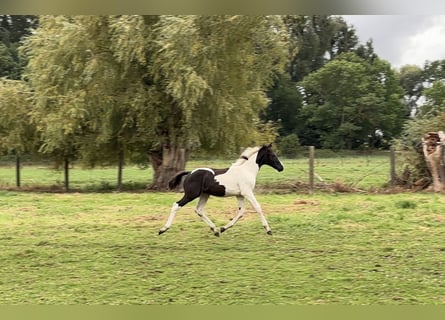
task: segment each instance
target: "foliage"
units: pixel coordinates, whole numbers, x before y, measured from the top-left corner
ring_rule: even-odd
[[[421,139],[426,133],[430,132],[445,131],[445,86],[443,82],[445,78],[445,74],[441,71],[444,61],[436,61],[431,63],[427,63],[422,71],[422,77],[424,82],[421,92],[425,102],[417,107],[418,111],[411,120],[405,124],[401,138],[395,141],[400,149],[405,149],[411,151],[405,160],[405,175],[409,175],[409,179],[401,179],[403,183],[410,185],[414,184],[418,181],[427,180],[431,181],[431,174],[427,166],[422,150]]]
[[[279,132],[281,137],[294,133],[299,136],[303,145],[321,145],[317,126],[308,122],[303,111],[303,100],[300,82],[311,73],[315,72],[334,59],[344,53],[355,52],[358,56],[372,64],[378,57],[374,50],[372,40],[367,41],[365,45],[359,44],[355,29],[347,24],[341,17],[335,16],[282,16],[289,33],[291,52],[291,56],[286,76],[276,77],[274,86],[269,90],[268,95],[271,101],[264,113],[261,114],[262,119],[276,121],[281,125]],[[343,130],[347,132],[355,129],[350,126],[346,125]],[[374,140],[366,143],[376,143]]]
[[[267,101],[263,91],[271,82],[271,76],[280,70],[284,62],[285,46],[285,35],[280,29],[280,20],[276,17],[216,16],[167,17],[160,22],[158,31],[168,33],[161,43],[162,47],[155,56],[155,82],[168,85],[161,90],[175,103],[167,106],[167,114],[177,115],[176,122],[171,124],[167,138],[170,144],[175,144],[178,139],[178,143],[192,146],[199,146],[207,150],[222,151],[227,148],[234,150],[246,145],[254,132],[252,124]],[[177,133],[175,128],[182,129],[183,133]]]
[[[366,145],[375,147],[400,133],[402,125],[407,116],[406,110],[401,102],[402,90],[398,83],[398,79],[388,63],[377,58],[370,62],[352,53],[348,53],[339,56],[317,71],[310,74],[301,82],[305,95],[305,105],[302,111],[307,122],[319,139],[319,145],[326,148],[357,148]]]
[[[418,113],[423,104],[422,98],[426,95],[425,91],[429,90],[433,86],[439,81],[443,81],[445,78],[445,60],[438,60],[434,61],[427,61],[421,69],[419,66],[407,65],[401,67],[399,75],[401,84],[405,92],[406,103],[413,116]]]
[[[4,77],[17,80],[21,78],[22,70],[26,63],[26,57],[25,57],[19,53],[18,48],[20,42],[23,37],[30,34],[32,28],[37,25],[37,20],[36,16],[26,15],[0,15],[0,77]]]
[[[44,142],[42,152],[82,159],[89,164],[114,163],[123,154],[160,153],[160,165],[155,169],[170,171],[184,169],[175,165],[179,152],[168,154],[168,150],[201,148],[212,151],[235,150],[250,143],[254,139],[259,111],[266,105],[265,89],[270,85],[272,76],[282,70],[286,53],[286,35],[281,29],[281,20],[274,16],[49,16],[41,17],[40,26],[25,42],[23,49],[29,57],[27,76],[36,92],[36,107],[32,112]]]
[[[417,181],[423,181],[427,179],[423,184],[424,187],[428,186],[431,181],[431,174],[424,157],[421,141],[421,139],[426,133],[430,132],[445,131],[445,112],[442,112],[435,116],[418,117],[407,122],[403,128],[403,132],[400,138],[395,140],[393,143],[399,150],[406,150],[404,162],[404,170],[403,174],[400,178],[400,184],[410,187],[414,187]]]
[[[297,89],[296,83],[292,81],[285,75],[281,75],[275,79],[274,84],[268,92],[268,97],[270,98],[270,102],[265,110],[260,113],[261,120],[272,121],[279,125],[278,131],[281,136],[285,136],[300,130],[305,126],[302,120],[299,116],[302,108],[303,100],[301,93]]]
[[[445,85],[442,80],[438,80],[433,83],[431,87],[424,90],[425,102],[424,104],[420,106],[420,110],[418,116],[420,118],[431,118],[441,113],[445,112]]]
[[[124,71],[118,64],[109,49],[110,46],[107,21],[102,17],[91,17],[79,16],[74,18],[60,17],[42,17],[40,26],[32,36],[26,39],[23,49],[30,58],[26,75],[35,91],[36,106],[32,114],[42,136],[43,144],[41,152],[75,159],[80,156],[86,161],[94,163],[98,161],[110,161],[110,153],[119,152],[123,149],[122,138],[126,134],[135,134],[131,126],[133,113],[129,112],[128,105],[139,99],[145,92],[139,83],[130,75],[133,70]],[[143,118],[144,112],[137,113]],[[102,157],[98,157],[98,149]],[[133,141],[125,141],[129,144]]]
[[[20,42],[23,37],[30,34],[32,29],[38,25],[38,21],[37,16],[33,15],[0,15],[0,40],[4,43],[16,43]]]
[[[35,133],[35,127],[31,122],[29,113],[32,105],[32,95],[31,90],[27,84],[22,81],[16,80],[0,79],[0,114],[2,115],[0,118],[0,153],[14,153],[20,155],[26,152],[33,152],[36,144]]]
[[[429,61],[426,61],[423,70],[423,80],[428,83],[430,84],[438,80],[445,79],[445,59],[441,60]]]
[[[423,70],[419,67],[415,65],[406,65],[402,66],[399,73],[400,83],[405,92],[405,96],[406,104],[412,114],[418,113],[417,112],[418,107],[417,104],[423,93],[424,86],[423,79]]]
[[[282,155],[285,157],[291,158],[295,158],[297,156],[299,149],[300,145],[299,140],[297,135],[293,133],[288,135],[284,137],[281,137],[279,141],[279,147],[280,155]]]
[[[296,82],[300,81],[308,74],[319,69],[326,63],[342,53],[351,51],[358,43],[358,39],[354,29],[347,25],[342,17],[318,15],[304,16],[287,15],[282,18],[288,31],[291,43],[294,49],[291,52],[291,57],[288,69],[292,81]]]
[[[421,87],[421,91],[425,101],[419,108],[419,112],[413,115],[413,119],[405,125],[403,132],[403,143],[408,147],[416,144],[424,134],[430,131],[435,131],[444,130],[443,123],[445,115],[445,87],[444,83],[445,79],[445,75],[442,71],[442,67],[445,62],[445,59],[426,63],[423,70],[415,70],[416,74],[420,72],[422,73],[422,80],[425,84]],[[420,88],[419,80],[417,75],[412,77],[416,79],[412,81],[410,87],[415,87]],[[420,89],[415,89],[415,91],[420,91]],[[405,77],[406,83],[408,81]]]

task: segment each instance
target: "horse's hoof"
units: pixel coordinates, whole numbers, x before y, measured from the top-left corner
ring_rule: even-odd
[[[221,227],[220,230],[221,234],[222,233],[227,230],[225,227]]]
[[[217,238],[218,237],[220,236],[220,233],[217,231],[215,231],[214,234]]]
[[[268,230],[267,233],[268,235],[272,235],[272,231],[270,230]]]
[[[158,233],[158,235],[160,235],[167,231],[167,228],[166,230],[160,229]]]

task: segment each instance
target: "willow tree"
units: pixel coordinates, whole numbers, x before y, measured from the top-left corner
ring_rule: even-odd
[[[40,152],[50,155],[54,160],[65,162],[65,181],[68,180],[68,162],[79,159],[85,164],[92,166],[99,164],[119,164],[118,187],[122,182],[122,169],[125,153],[143,145],[147,146],[146,140],[151,141],[146,129],[154,126],[155,122],[146,122],[147,119],[153,119],[147,106],[150,96],[142,80],[146,71],[137,63],[124,64],[121,57],[124,53],[116,52],[115,46],[118,42],[113,33],[118,29],[117,23],[119,19],[102,16],[45,16],[40,18],[40,26],[25,40],[22,49],[30,59],[25,74],[35,91],[35,105],[32,115],[43,142]],[[144,34],[140,34],[139,40],[144,42]],[[136,19],[146,27],[144,20]],[[138,132],[142,128],[143,136]]]
[[[198,147],[209,151],[236,150],[239,146],[251,144],[255,133],[258,113],[267,103],[264,90],[270,83],[272,76],[284,65],[286,50],[280,17],[250,16],[86,16],[60,17],[41,17],[40,26],[24,44],[30,59],[27,74],[37,93],[37,112],[43,124],[41,128],[45,134],[47,150],[58,147],[68,137],[79,150],[81,157],[96,158],[115,150],[117,154],[130,153],[144,149],[149,153],[155,171],[154,187],[164,188],[172,175],[185,167],[189,152]],[[54,125],[58,132],[54,134]]]
[[[24,153],[31,152],[35,149],[36,143],[34,136],[35,129],[30,119],[31,101],[32,94],[29,87],[23,81],[0,79],[0,152],[6,154],[15,154],[16,158],[16,185],[20,187],[20,158]]]
[[[156,180],[157,186],[165,186],[169,178],[177,171],[183,169],[182,159],[187,158],[188,150],[198,146],[206,150],[220,152],[228,149],[237,150],[241,146],[251,145],[259,112],[267,103],[264,89],[271,84],[272,75],[282,67],[286,51],[284,34],[281,28],[281,21],[279,17],[249,16],[186,16],[184,17],[163,17],[158,25],[156,34],[160,35],[156,50],[152,56],[153,62],[152,72],[154,81],[162,95],[164,103],[157,109],[161,122],[159,140],[162,147],[162,159]]]

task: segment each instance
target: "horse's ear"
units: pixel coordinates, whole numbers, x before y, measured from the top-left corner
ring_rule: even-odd
[[[272,143],[271,143],[266,147],[271,148],[272,148]]]

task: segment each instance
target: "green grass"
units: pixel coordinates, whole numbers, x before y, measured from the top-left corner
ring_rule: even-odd
[[[172,204],[181,195],[173,193],[81,193],[59,194],[0,191],[0,304],[228,304],[246,305],[281,304],[445,304],[445,245],[443,241],[445,230],[445,199],[441,195],[426,193],[409,193],[393,195],[361,194],[258,194],[258,199],[274,232],[272,236],[266,235],[256,214],[248,207],[246,216],[217,239],[193,211],[194,203],[180,210],[171,229],[160,237],[156,232],[165,222]],[[224,225],[236,212],[236,200],[232,198],[211,198],[206,208],[208,215],[218,225]]]
[[[319,178],[315,179],[316,184],[321,187],[336,183],[355,188],[368,190],[382,187],[389,181],[389,157],[387,153],[381,153],[371,156],[340,156],[336,155],[325,158],[317,158],[315,162],[315,171]],[[308,159],[304,158],[297,159],[283,159],[285,170],[280,174],[268,166],[261,169],[257,181],[259,188],[269,189],[293,190],[300,185],[308,185]],[[117,189],[117,168],[96,168],[92,170],[88,170],[75,166],[70,172],[70,186],[72,190],[91,191],[108,191]],[[59,190],[63,189],[64,176],[62,171],[50,169],[46,166],[25,165],[22,170],[22,188],[37,188]],[[127,166],[123,171],[124,183],[124,189],[128,190],[145,189],[152,181],[153,172],[151,168],[141,169],[136,166]],[[0,188],[15,188],[15,170],[13,166],[0,166]],[[229,166],[234,160],[194,160],[188,162],[187,169],[191,170],[197,167],[208,167],[223,168]]]

